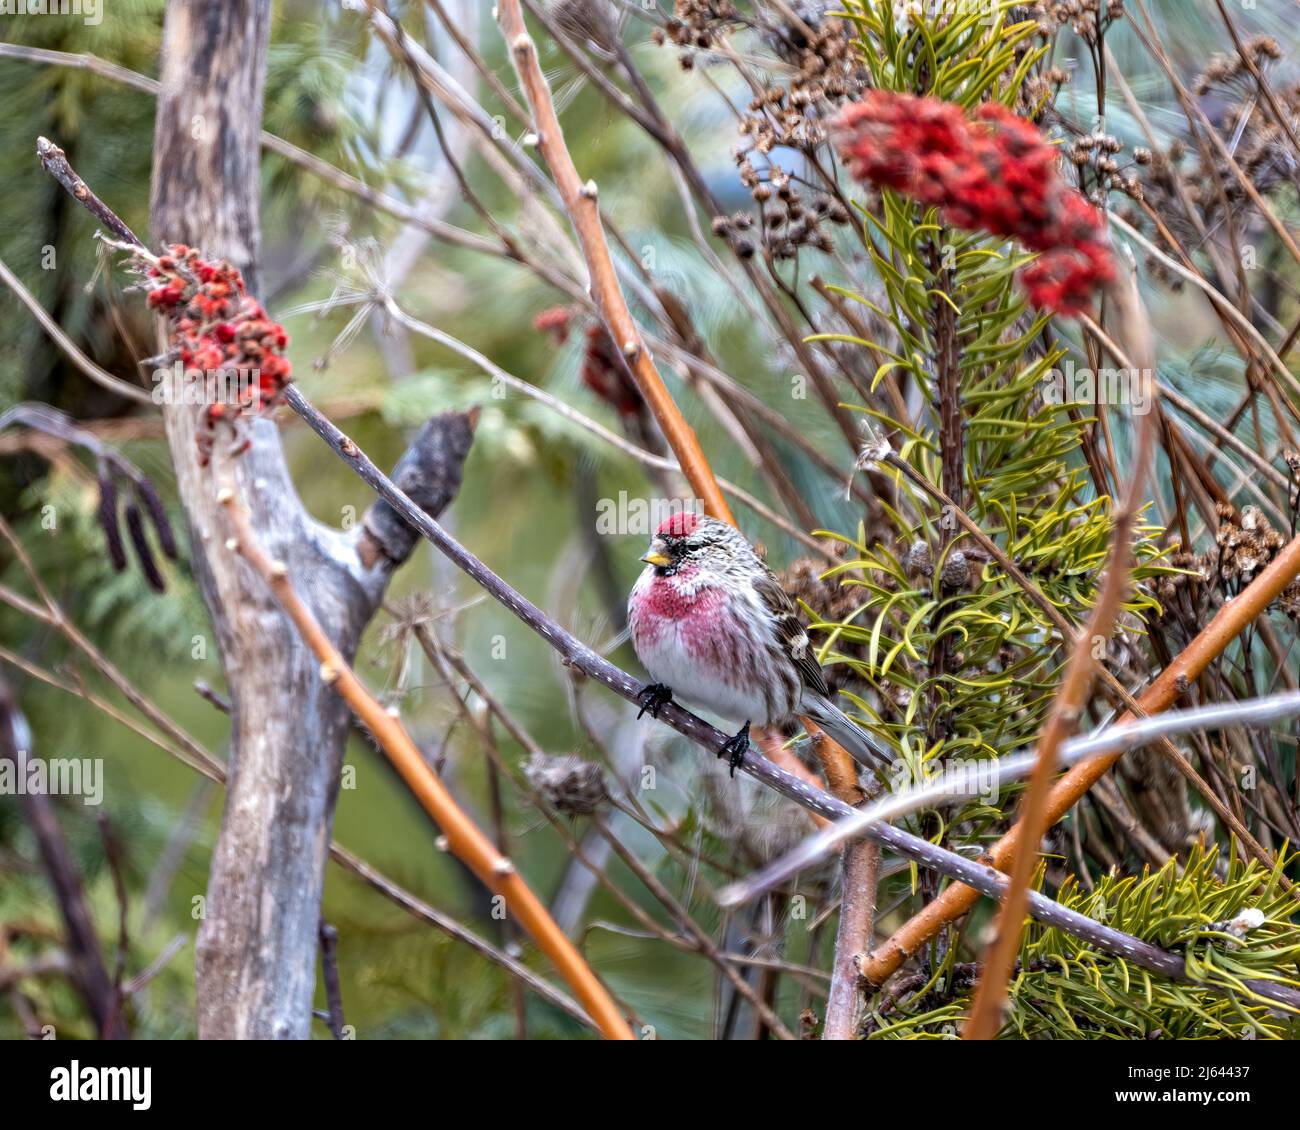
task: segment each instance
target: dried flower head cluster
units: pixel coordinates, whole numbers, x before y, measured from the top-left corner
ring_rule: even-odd
[[[259,302],[247,294],[242,274],[227,261],[209,262],[194,248],[174,244],[169,252],[152,260],[146,270],[148,305],[167,316],[169,344],[186,370],[186,378],[206,383],[197,399],[206,405],[205,428],[199,439],[201,457],[205,463],[214,443],[216,426],[223,421],[234,425],[242,414],[265,412],[275,405],[291,379],[291,365],[283,353],[289,342],[284,327],[270,319]]]
[[[1251,583],[1285,545],[1287,539],[1271,525],[1258,506],[1249,505],[1239,510],[1227,503],[1218,503],[1219,524],[1216,537],[1217,560],[1215,564],[1215,578],[1225,586],[1240,587]]]
[[[1217,504],[1219,522],[1214,545],[1203,554],[1180,552],[1170,556],[1170,565],[1188,572],[1159,577],[1155,584],[1156,595],[1165,606],[1166,616],[1173,615],[1186,621],[1193,629],[1202,617],[1211,594],[1218,599],[1226,598],[1252,582],[1273,560],[1287,543],[1287,537],[1273,526],[1258,507],[1251,505],[1238,509],[1227,502]],[[1300,620],[1300,584],[1300,580],[1288,586],[1278,598],[1278,606],[1290,618]]]
[[[757,223],[752,215],[742,211],[727,217],[717,217],[713,222],[713,233],[728,239],[736,253],[743,258],[749,258],[756,249],[756,239],[748,234],[754,228],[768,255],[777,260],[794,258],[801,248],[811,248],[826,253],[833,251],[833,239],[825,224],[847,224],[851,218],[843,205],[827,193],[816,192],[806,197],[798,188],[788,173],[775,164],[768,165],[765,179],[755,170],[747,155],[738,152],[737,159],[742,180],[759,206]]]
[[[716,218],[712,222],[712,233],[728,241],[736,255],[743,259],[751,258],[762,247],[766,254],[777,260],[794,259],[801,249],[808,248],[827,253],[833,251],[833,239],[825,224],[845,224],[850,219],[844,206],[826,193],[814,193],[808,201],[796,190],[787,174],[773,166],[770,180],[759,182],[751,167],[742,163],[742,180],[754,179],[753,195],[760,205],[757,218],[744,210]]]
[[[1226,105],[1221,98],[1212,100],[1211,111],[1217,119],[1217,127],[1240,169],[1262,196],[1295,184],[1300,165],[1287,132],[1281,128],[1269,104],[1260,98],[1256,81],[1240,53],[1227,57],[1216,57],[1197,81],[1197,91],[1205,96],[1217,91],[1227,96]],[[1255,206],[1248,192],[1216,148],[1207,163],[1204,152],[1197,168],[1186,175],[1188,200],[1199,209],[1208,225],[1218,224],[1225,205],[1230,215]],[[1244,54],[1253,60],[1256,70],[1264,74],[1281,55],[1281,47],[1271,36],[1255,36],[1244,45]],[[1277,82],[1271,84],[1272,100],[1285,120],[1294,124],[1300,117],[1300,84]]]
[[[1102,204],[1110,191],[1117,191],[1139,201],[1143,198],[1142,186],[1131,165],[1123,166],[1117,158],[1123,149],[1123,144],[1117,137],[1099,131],[1076,138],[1070,145],[1067,152],[1068,161],[1078,170],[1081,189],[1088,192],[1091,199]],[[1149,164],[1151,159],[1150,150],[1139,149],[1134,151],[1134,162],[1139,166]]]
[[[1213,56],[1205,71],[1195,80],[1195,91],[1200,96],[1205,96],[1214,89],[1239,87],[1242,94],[1255,89],[1255,81],[1246,60],[1250,59],[1257,69],[1263,69],[1267,63],[1281,59],[1283,54],[1281,46],[1274,37],[1266,35],[1257,35],[1245,42],[1243,52]]]
[[[796,71],[787,82],[770,86],[751,100],[739,126],[741,134],[752,139],[754,148],[765,154],[778,145],[809,152],[827,139],[826,121],[843,102],[860,96],[868,88],[868,73],[856,53],[847,22],[806,5],[808,9],[788,23],[770,26],[764,36],[777,58]]]
[[[1281,47],[1271,36],[1256,36],[1245,42],[1241,53],[1214,57],[1195,83],[1196,92],[1206,99],[1205,111],[1237,166],[1231,167],[1217,147],[1198,147],[1196,164],[1184,167],[1189,147],[1177,138],[1162,152],[1135,154],[1139,164],[1147,164],[1142,188],[1151,211],[1160,215],[1163,225],[1186,246],[1199,246],[1207,231],[1216,232],[1229,222],[1241,232],[1258,218],[1257,205],[1238,174],[1238,169],[1262,198],[1293,185],[1300,176],[1300,160],[1268,102],[1260,98],[1257,82],[1244,59],[1249,58],[1257,71],[1266,74],[1272,64],[1281,57]],[[1300,83],[1270,82],[1271,100],[1289,124],[1300,120]],[[1173,289],[1182,289],[1183,280],[1152,257],[1147,264],[1147,271]],[[1152,237],[1171,250],[1162,230],[1138,215],[1138,225],[1153,228]]]
[[[1040,22],[1045,29],[1053,33],[1060,27],[1068,25],[1074,33],[1088,45],[1094,46],[1100,42],[1110,24],[1124,17],[1124,0],[1039,0],[1037,7]]]
[[[740,11],[728,0],[675,0],[673,16],[667,20],[662,31],[657,28],[654,38],[659,43],[670,42],[683,50],[680,57],[684,69],[693,67],[693,50],[712,50],[720,37],[742,21]]]
[[[742,114],[738,129],[744,141],[734,152],[740,179],[759,207],[757,216],[742,213],[714,218],[714,232],[728,240],[737,255],[749,259],[761,248],[774,260],[792,260],[802,248],[829,253],[834,245],[824,223],[845,224],[850,219],[845,207],[825,192],[806,195],[788,169],[768,158],[778,148],[810,153],[827,141],[829,123],[840,106],[867,89],[868,73],[856,54],[848,22],[827,13],[835,6],[798,0],[770,13],[741,14],[731,5],[678,0],[674,16],[657,38],[683,48],[682,63],[692,67],[693,49],[711,49],[721,36],[740,26],[755,31],[790,75],[755,94]]]
[[[609,798],[601,766],[575,755],[549,755],[536,750],[523,766],[523,772],[531,786],[557,811],[575,816],[592,814],[604,805]]]
[[[1034,125],[995,103],[985,103],[968,119],[961,107],[937,99],[877,90],[842,110],[837,123],[842,153],[854,178],[899,191],[927,206],[938,207],[946,223],[1015,240],[1041,255],[1021,278],[1032,304],[1067,316],[1087,309],[1095,288],[1113,279],[1114,269],[1100,214],[1080,194],[1068,186],[1058,169],[1057,152]]]

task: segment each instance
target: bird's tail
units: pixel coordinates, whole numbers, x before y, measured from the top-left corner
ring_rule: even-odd
[[[825,698],[808,696],[802,705],[808,716],[821,727],[862,765],[875,769],[887,769],[894,758],[880,742],[865,731],[850,719],[836,706]]]

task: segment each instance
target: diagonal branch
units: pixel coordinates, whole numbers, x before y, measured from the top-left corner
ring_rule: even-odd
[[[861,837],[875,824],[894,821],[944,800],[977,796],[987,784],[979,775],[964,768],[953,768],[922,784],[889,794],[856,811],[854,817],[836,824],[827,824],[784,855],[719,891],[716,901],[725,908],[741,905],[775,888],[812,867],[846,841]],[[1061,766],[1071,766],[1085,759],[1146,746],[1158,737],[1198,730],[1208,731],[1229,726],[1268,726],[1300,716],[1300,691],[1291,691],[1246,702],[1218,703],[1110,725],[1093,733],[1066,741],[1058,753]],[[996,766],[998,783],[1008,784],[1029,776],[1037,762],[1037,751],[999,759]]]
[[[289,581],[286,563],[272,560],[261,547],[252,528],[247,509],[237,502],[234,491],[226,486],[218,495],[235,535],[227,544],[261,576],[321,666],[321,681],[333,687],[365,725],[441,831],[448,847],[493,893],[502,897],[509,909],[556,966],[607,1038],[632,1040],[632,1034],[619,1010],[580,954],[555,923],[512,864],[462,810],[409,737],[403,725],[368,692]]]
[[[643,686],[570,633],[492,571],[400,491],[348,437],[306,401],[298,387],[290,385],[284,399],[353,470],[447,558],[552,647],[565,663],[634,704]],[[1103,952],[1126,959],[1176,980],[1188,980],[1183,958],[1101,924],[1037,892],[1029,892],[1028,912],[1035,918],[1085,940]],[[885,826],[869,829],[867,836],[921,865],[958,881],[949,891],[970,889],[973,901],[980,894],[1001,900],[1007,887],[1007,879],[984,861],[972,861],[897,828]],[[741,766],[741,771],[814,814],[836,821],[855,815],[859,810],[750,750]],[[1300,570],[1300,541],[1299,537],[1284,553],[1286,561],[1275,561],[1230,609],[1259,587],[1252,605],[1257,616]],[[714,754],[728,736],[673,702],[662,707],[657,719]],[[1266,982],[1250,981],[1249,990],[1289,1007],[1300,1009],[1300,992]],[[1254,617],[1250,614],[1232,626],[1221,625],[1204,663],[1210,662]],[[1166,673],[1171,696],[1179,668]],[[1077,768],[1086,770],[1109,758],[1098,758]],[[865,973],[875,959],[863,962]]]

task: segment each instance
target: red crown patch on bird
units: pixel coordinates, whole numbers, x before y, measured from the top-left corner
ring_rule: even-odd
[[[698,526],[699,518],[693,511],[683,511],[673,514],[661,523],[656,531],[656,536],[671,537],[687,537],[694,533]]]

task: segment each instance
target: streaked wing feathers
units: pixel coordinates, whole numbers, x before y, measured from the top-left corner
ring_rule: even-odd
[[[809,639],[800,619],[796,605],[774,574],[765,567],[754,583],[756,592],[771,614],[778,641],[793,662],[806,686],[822,696],[829,696],[829,690],[822,671],[814,655]]]

